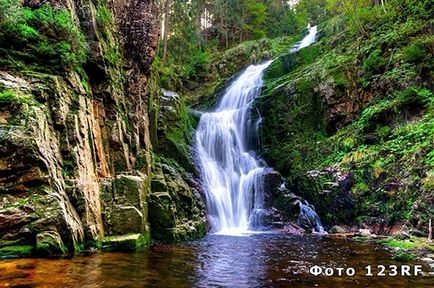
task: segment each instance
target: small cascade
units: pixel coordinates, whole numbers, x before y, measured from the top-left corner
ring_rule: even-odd
[[[196,134],[196,141],[197,161],[201,175],[201,179],[206,195],[206,203],[209,219],[213,228],[216,233],[228,235],[240,235],[253,231],[261,230],[264,211],[264,183],[265,167],[262,160],[257,157],[251,146],[251,136],[256,132],[251,130],[257,128],[250,118],[252,101],[259,95],[263,83],[262,76],[264,71],[272,61],[268,61],[258,65],[251,65],[228,87],[219,104],[212,112],[202,113]],[[309,33],[295,48],[294,52],[315,42],[316,26],[309,28]]]
[[[309,46],[313,43],[315,42],[317,33],[317,26],[315,26],[311,27],[309,23],[308,25],[308,34],[298,43],[293,47],[290,51],[294,53],[295,52],[301,49]]]

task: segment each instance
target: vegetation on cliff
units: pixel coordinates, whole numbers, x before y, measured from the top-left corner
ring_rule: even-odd
[[[170,5],[163,8],[163,14],[167,14],[171,36],[161,40],[159,53],[153,66],[162,86],[182,92],[184,99],[195,108],[205,109],[214,106],[230,77],[248,64],[278,57],[265,72],[265,86],[261,96],[255,103],[263,119],[260,151],[267,163],[282,172],[291,191],[309,200],[317,209],[326,224],[367,225],[379,233],[392,233],[394,224],[406,225],[408,229],[421,229],[426,231],[428,219],[433,217],[433,97],[433,53],[432,20],[433,4],[429,1],[337,1],[331,0],[299,1],[291,10],[289,18],[278,23],[270,20],[282,4],[273,6],[274,1],[257,1],[251,24],[261,33],[246,33],[240,41],[237,37],[226,39],[226,23],[232,23],[237,30],[244,18],[236,12],[238,8],[256,1],[237,1],[225,15],[234,15],[228,19],[218,12],[225,9],[225,1],[218,1],[210,6],[204,1],[183,3],[175,1],[161,1]],[[301,36],[301,32],[308,22],[319,25],[318,43],[293,54],[288,50]],[[219,16],[203,24],[197,17],[181,18],[187,12],[200,17],[208,9]],[[283,25],[292,25],[292,29],[285,32],[276,28]],[[254,21],[256,16],[265,17],[268,21]],[[207,39],[211,30],[219,36]]]
[[[269,163],[283,173],[291,190],[314,204],[325,223],[366,224],[379,233],[388,233],[394,224],[405,224],[408,229],[415,228],[427,231],[428,219],[434,216],[433,169],[434,132],[433,57],[432,17],[433,7],[431,1],[408,1],[400,3],[391,2],[384,6],[367,4],[339,14],[320,24],[321,38],[319,42],[295,55],[284,55],[275,60],[265,75],[266,83],[262,95],[256,104],[264,116],[261,152]]]
[[[23,7],[19,0],[0,0],[0,56],[1,60],[0,65],[16,69],[29,69],[46,72],[54,72],[65,69],[68,70],[79,67],[84,64],[88,56],[87,47],[87,42],[84,35],[72,18],[71,13],[65,9],[56,9],[47,4],[41,6],[35,9],[28,7]]]

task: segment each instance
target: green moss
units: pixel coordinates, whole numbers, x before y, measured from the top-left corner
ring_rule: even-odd
[[[0,258],[10,258],[27,257],[31,256],[34,249],[34,246],[26,245],[19,245],[15,246],[8,246],[0,248]]]
[[[11,68],[20,69],[20,62],[26,63],[26,69],[41,71],[65,70],[71,70],[78,66],[81,66],[87,60],[87,45],[84,36],[73,20],[68,10],[64,9],[56,9],[49,5],[44,5],[35,9],[31,9],[27,7],[23,7],[19,0],[1,0],[0,5],[2,8],[0,14],[0,56],[5,57],[2,63],[11,67]]]
[[[391,258],[391,259],[399,261],[412,261],[418,258],[418,255],[414,253],[410,253],[402,251],[398,251],[394,253],[394,254]]]
[[[378,240],[377,243],[384,245],[391,248],[395,248],[401,250],[413,250],[423,248],[429,250],[434,251],[434,247],[427,242],[425,238],[421,238],[413,237],[412,238],[405,240],[401,240],[393,238],[391,238],[383,240]]]
[[[419,63],[423,61],[427,56],[427,51],[423,48],[416,44],[410,44],[405,50],[403,57],[404,60],[408,62],[415,63]]]
[[[0,102],[9,103],[28,104],[30,104],[34,102],[34,100],[32,96],[19,93],[18,93],[13,90],[5,90],[0,92]]]
[[[363,221],[381,221],[390,225],[403,221],[415,225],[421,222],[427,226],[427,219],[433,217],[432,175],[434,160],[434,122],[433,105],[434,97],[431,86],[432,62],[422,54],[431,42],[427,22],[422,14],[403,14],[396,12],[412,5],[406,4],[386,14],[374,9],[362,13],[368,29],[363,37],[352,31],[354,23],[345,18],[333,19],[323,24],[321,28],[324,34],[318,43],[292,56],[281,56],[269,66],[264,75],[265,85],[255,104],[263,117],[261,154],[271,166],[276,167],[285,177],[290,188],[313,204],[326,224],[335,224],[339,220],[353,225],[355,218],[360,225]],[[337,182],[337,179],[329,179],[331,173],[325,172],[318,177],[307,177],[307,172],[312,170],[329,171],[334,168],[342,172],[351,171],[354,179],[349,190],[353,205],[351,218],[342,211],[331,211],[344,196],[339,188],[330,187],[327,182]],[[409,38],[414,39],[409,46]]]
[[[144,234],[131,234],[116,236],[110,236],[102,238],[102,250],[117,251],[133,251],[144,247],[150,243],[150,236],[148,232]]]

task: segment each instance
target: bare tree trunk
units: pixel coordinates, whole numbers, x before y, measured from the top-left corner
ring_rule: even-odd
[[[381,0],[381,3],[384,13],[386,13],[385,4],[385,0]]]
[[[164,64],[167,58],[167,51],[168,33],[169,28],[170,8],[170,0],[166,0],[165,2],[164,21],[164,25],[163,44],[163,50],[162,61]]]
[[[242,43],[243,39],[243,29],[245,18],[245,12],[243,8],[242,15],[242,16],[240,28],[240,43]]]
[[[428,236],[428,242],[431,243],[432,243],[432,219],[429,219],[429,223]]]
[[[225,29],[225,43],[226,49],[229,47],[228,42],[229,33],[228,32],[228,17],[227,12],[228,14],[227,9],[227,1],[225,1],[225,16],[226,20]]]

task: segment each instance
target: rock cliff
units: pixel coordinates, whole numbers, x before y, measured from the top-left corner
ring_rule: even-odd
[[[182,216],[170,215],[178,221],[171,229],[194,220],[189,229],[201,231],[188,236],[196,237],[204,235],[205,220],[200,197],[179,174],[176,158],[171,165],[154,164],[156,150],[151,140],[166,137],[157,134],[157,127],[164,124],[161,119],[152,117],[159,114],[159,87],[150,83],[150,71],[158,40],[159,32],[157,7],[153,1],[137,0],[112,1],[98,0],[50,1],[1,1],[0,30],[0,199],[0,256],[38,254],[46,255],[66,253],[89,246],[106,248],[134,248],[150,242],[152,230],[159,231],[160,227],[158,209],[150,209],[153,219],[148,219],[148,205],[152,188],[161,176],[171,188],[156,191],[170,194],[168,205],[176,206],[178,196],[198,207],[196,212],[186,211]],[[179,239],[169,235],[161,240]],[[181,113],[174,106],[173,114]],[[194,176],[189,177],[193,183]]]

